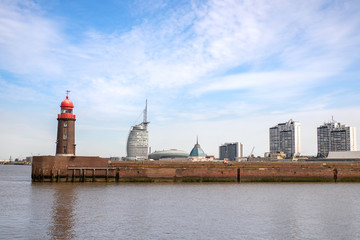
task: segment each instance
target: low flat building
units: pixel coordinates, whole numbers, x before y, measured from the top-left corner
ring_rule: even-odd
[[[265,160],[272,160],[270,161],[282,160],[286,159],[286,155],[285,153],[281,151],[277,151],[276,153],[266,153],[265,156]]]
[[[329,152],[328,157],[325,159],[330,159],[347,160],[360,160],[360,151],[336,151],[332,152]]]

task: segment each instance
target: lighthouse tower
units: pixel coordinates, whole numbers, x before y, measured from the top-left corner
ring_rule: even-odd
[[[74,107],[72,101],[68,97],[68,93],[71,91],[66,91],[67,95],[65,100],[61,102],[61,112],[58,116],[57,121],[58,119],[58,126],[56,146],[56,155],[61,156],[71,156],[75,155],[75,125],[76,117],[73,113],[73,109]]]

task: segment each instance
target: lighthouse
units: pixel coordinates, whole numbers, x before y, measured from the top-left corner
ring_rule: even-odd
[[[56,146],[56,156],[75,156],[75,126],[76,117],[73,113],[73,101],[69,100],[68,95],[70,91],[66,91],[67,95],[65,100],[61,102],[60,109],[61,107],[61,112],[58,116],[57,121],[58,119],[58,126]]]

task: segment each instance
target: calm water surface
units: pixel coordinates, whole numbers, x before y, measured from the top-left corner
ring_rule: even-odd
[[[191,184],[162,184],[152,183],[142,184],[90,183],[30,183],[31,166],[16,166],[0,165],[0,239],[146,239],[360,239],[360,184],[327,183],[323,184],[314,183],[308,184],[271,184],[242,184]]]

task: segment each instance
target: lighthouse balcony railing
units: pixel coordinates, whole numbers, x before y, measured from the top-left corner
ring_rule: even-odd
[[[62,114],[58,114],[58,118],[62,118],[73,119],[77,118],[75,117],[77,116],[71,113],[60,113]]]

